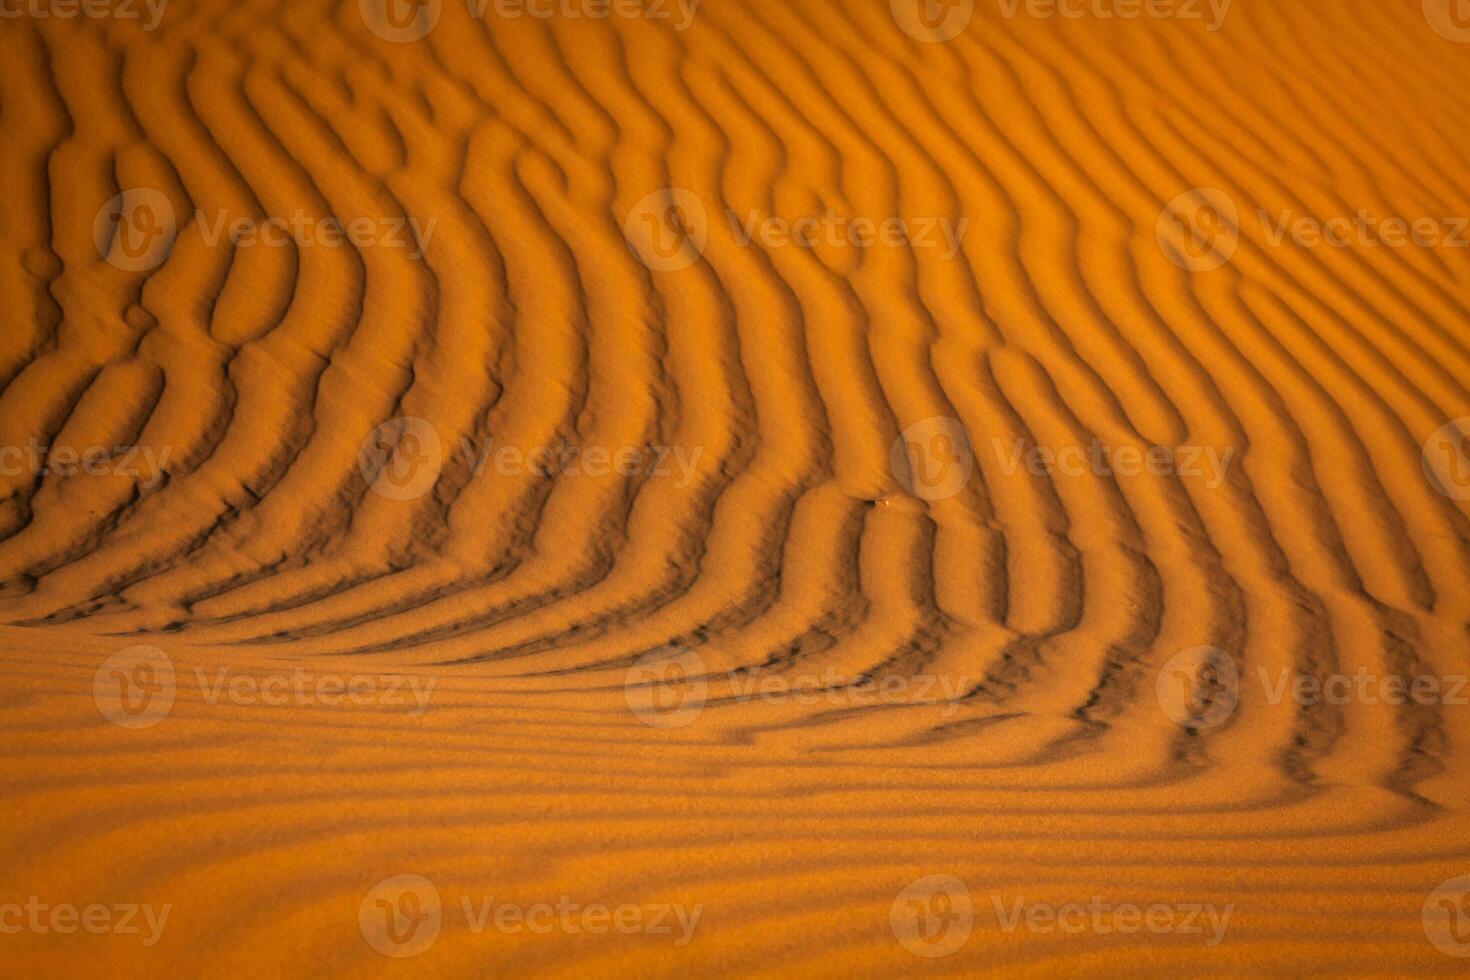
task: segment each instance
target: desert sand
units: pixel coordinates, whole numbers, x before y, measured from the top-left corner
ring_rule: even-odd
[[[0,726],[0,974],[7,976],[1064,976],[1457,975],[1470,967],[1470,221],[1470,14],[1458,0],[1185,2],[952,0],[462,0],[302,2],[4,0],[0,38]]]

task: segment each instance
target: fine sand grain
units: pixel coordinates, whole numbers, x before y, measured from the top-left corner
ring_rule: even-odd
[[[17,977],[434,975],[448,977],[1465,975],[1470,965],[1470,459],[1470,11],[1462,0],[1192,0],[1163,5],[1114,0],[527,0],[167,1],[0,1],[0,735],[0,974]]]

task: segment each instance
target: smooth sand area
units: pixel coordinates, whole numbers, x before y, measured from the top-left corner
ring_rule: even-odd
[[[0,825],[0,976],[697,977],[1466,975],[1470,958],[1470,3],[1422,0],[483,0],[0,0]]]

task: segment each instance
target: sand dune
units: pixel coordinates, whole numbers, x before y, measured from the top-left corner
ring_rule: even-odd
[[[65,0],[23,0],[0,27],[0,655],[5,665],[0,967],[6,975],[358,975],[414,969],[444,976],[1456,974],[1470,961],[1470,218],[1469,18],[1455,0],[1345,3],[895,0],[470,0],[109,4],[65,16]]]

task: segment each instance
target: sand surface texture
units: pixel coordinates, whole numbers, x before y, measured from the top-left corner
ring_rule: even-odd
[[[1452,975],[1470,972],[1470,224],[1470,7],[1461,0],[1062,0],[347,0],[2,1],[0,95],[0,968],[3,976],[361,976]]]

